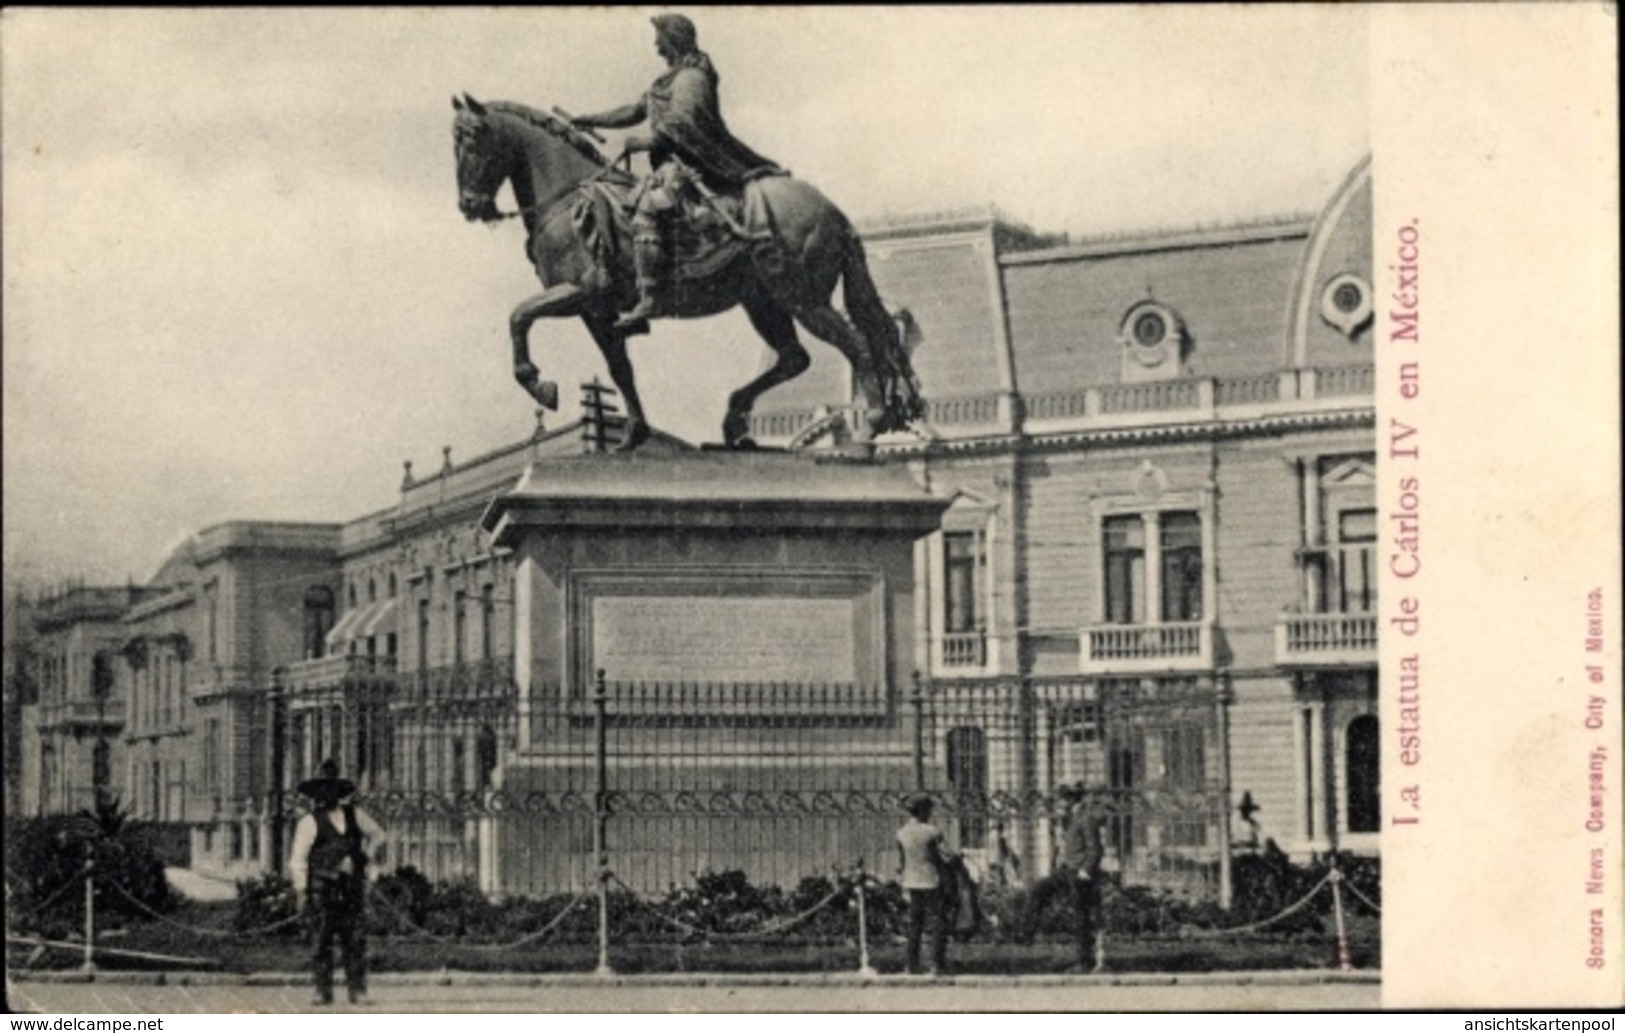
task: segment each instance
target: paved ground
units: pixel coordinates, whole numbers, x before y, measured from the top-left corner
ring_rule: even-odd
[[[683,977],[504,976],[381,976],[375,979],[369,1013],[675,1012],[1026,1011],[1356,1011],[1380,1008],[1380,985],[1373,975],[1259,973],[1192,976],[961,977],[939,980],[916,977],[757,977],[688,975]],[[156,985],[154,978],[103,977],[94,982],[9,980],[6,993],[11,1010],[48,1014],[126,1013],[279,1013],[313,1011],[308,985],[289,976],[219,978],[170,976],[168,984]],[[332,1010],[341,1013],[361,1010],[343,1003]]]

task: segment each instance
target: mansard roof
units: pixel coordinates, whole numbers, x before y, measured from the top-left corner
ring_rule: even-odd
[[[1372,361],[1367,317],[1342,319],[1328,308],[1334,298],[1352,297],[1363,306],[1372,300],[1370,158],[1363,159],[1318,214],[1294,213],[1231,224],[1159,229],[1074,240],[1035,232],[991,206],[890,218],[862,224],[871,271],[889,307],[908,308],[923,338],[912,359],[928,401],[985,398],[996,394],[1051,395],[1126,384],[1138,373],[1125,360],[1125,328],[1132,312],[1148,303],[1173,316],[1183,335],[1180,362],[1168,375],[1186,379],[1258,377],[1282,370],[1368,366]],[[763,397],[757,413],[811,414],[819,406],[844,406],[852,395],[845,361],[830,348],[808,346],[813,360],[809,372]],[[1352,282],[1351,294],[1334,294],[1340,285]]]

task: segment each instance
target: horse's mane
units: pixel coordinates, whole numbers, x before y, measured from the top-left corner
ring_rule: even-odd
[[[563,119],[520,103],[509,101],[490,101],[483,104],[489,111],[509,115],[545,132],[561,141],[582,156],[600,167],[608,167],[610,163],[595,146]]]

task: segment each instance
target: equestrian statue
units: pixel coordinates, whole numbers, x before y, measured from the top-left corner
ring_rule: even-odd
[[[513,102],[453,98],[459,208],[469,221],[493,222],[517,214],[527,229],[527,254],[545,290],[515,307],[510,319],[515,378],[542,406],[556,410],[559,390],[531,361],[528,336],[533,322],[546,317],[580,317],[598,346],[627,410],[621,450],[634,449],[650,436],[627,351],[627,337],[648,331],[650,319],[704,317],[740,306],[776,357],[773,366],[731,394],[721,431],[727,448],[750,448],[749,417],[759,396],[805,371],[811,360],[798,339],[796,324],[838,349],[851,365],[861,413],[851,430],[856,441],[912,426],[925,412],[902,328],[914,326],[906,313],[888,313],[870,276],[862,243],[848,219],[823,195],[733,138],[722,119],[717,96],[718,77],[689,20],[681,15],[655,16],[656,49],[669,68],[637,102],[596,115],[572,119],[556,108],[550,114]],[[646,121],[648,133],[627,137],[620,157],[609,162],[594,144],[597,128],[629,129]],[[494,198],[504,183],[510,184],[520,211],[502,214]],[[651,171],[640,179],[631,172],[631,154],[647,152]],[[831,304],[837,280],[843,287],[844,312]]]

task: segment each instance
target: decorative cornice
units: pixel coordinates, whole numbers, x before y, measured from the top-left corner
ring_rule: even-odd
[[[1303,412],[1238,420],[1207,420],[1113,428],[1095,428],[1021,435],[884,443],[877,446],[877,459],[899,460],[944,455],[991,455],[1017,450],[1046,451],[1061,448],[1221,439],[1293,431],[1376,426],[1374,407],[1316,412]]]

